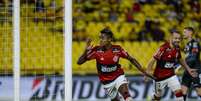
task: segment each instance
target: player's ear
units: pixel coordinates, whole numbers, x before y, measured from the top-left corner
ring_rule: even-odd
[[[110,38],[111,43],[113,40],[113,38]]]

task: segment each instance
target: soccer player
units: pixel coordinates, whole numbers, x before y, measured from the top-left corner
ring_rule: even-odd
[[[147,72],[151,74],[150,72],[154,64],[155,63],[156,63],[156,67],[154,71],[154,77],[156,77],[156,79],[154,83],[155,87],[154,92],[155,93],[153,96],[153,101],[160,101],[161,97],[161,93],[164,88],[165,87],[167,86],[168,87],[173,91],[176,97],[177,101],[182,101],[184,100],[182,92],[180,83],[176,75],[174,70],[175,66],[179,63],[185,68],[190,75],[194,77],[197,76],[195,70],[190,68],[186,63],[181,57],[179,46],[179,44],[181,40],[181,36],[179,32],[178,31],[174,31],[171,33],[171,37],[169,41],[160,46],[160,47],[158,50],[151,59],[148,64],[147,71]],[[145,77],[145,81],[147,78],[148,77]]]
[[[183,33],[184,39],[187,39],[188,41],[188,42],[185,47],[184,51],[186,55],[186,62],[189,66],[190,67],[194,69],[197,69],[198,75],[198,77],[194,78],[190,76],[190,74],[186,71],[184,71],[182,79],[182,90],[184,95],[184,99],[186,100],[186,96],[189,88],[193,87],[193,89],[194,87],[197,93],[197,95],[201,97],[201,73],[200,56],[200,47],[199,42],[195,39],[193,38],[194,30],[192,27],[185,27]]]
[[[124,72],[119,63],[119,59],[122,58],[129,60],[132,64],[136,66],[143,74],[153,79],[154,79],[154,77],[148,74],[143,70],[141,65],[139,64],[137,60],[128,54],[122,47],[118,45],[114,45],[111,43],[113,39],[113,33],[110,29],[106,28],[104,28],[104,29],[100,31],[100,37],[99,35],[100,41],[100,45],[96,46],[93,47],[91,44],[91,40],[88,39],[86,48],[84,52],[80,57],[77,63],[81,65],[87,61],[94,59],[96,60],[96,64],[99,78],[101,82],[102,83],[107,95],[111,98],[111,101],[120,101],[118,93],[119,94],[120,93],[126,101],[132,101],[132,98],[129,92],[128,87],[128,82],[126,78],[125,77]]]

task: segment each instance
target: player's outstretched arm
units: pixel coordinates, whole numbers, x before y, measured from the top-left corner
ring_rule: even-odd
[[[81,65],[82,64],[86,62],[87,60],[87,54],[92,50],[93,46],[92,44],[91,46],[91,39],[88,38],[86,41],[87,44],[85,50],[81,56],[79,58],[77,62],[77,64]]]
[[[157,59],[152,58],[151,59],[148,64],[147,67],[146,72],[150,74],[151,74],[152,69],[154,64],[155,64],[156,60]],[[147,76],[144,77],[145,82],[149,81],[148,80]]]
[[[191,69],[187,64],[185,60],[181,58],[180,60],[179,58],[179,61],[183,68],[187,70],[192,77],[197,77],[197,73],[196,69]]]
[[[153,68],[153,66],[156,62],[156,59],[153,58],[152,57],[148,63],[146,72],[147,71],[148,73],[152,73],[151,72]]]
[[[136,66],[139,71],[140,71],[146,76],[151,77],[149,78],[154,79],[156,78],[146,72],[142,67],[138,61],[136,59],[129,55],[128,58],[128,59],[134,66],[135,64],[135,68]]]

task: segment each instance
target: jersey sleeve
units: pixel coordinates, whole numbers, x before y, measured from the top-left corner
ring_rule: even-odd
[[[120,57],[124,58],[128,58],[129,54],[128,56],[128,52],[127,52],[122,48],[120,46]]]
[[[165,49],[163,48],[165,47],[160,47],[154,55],[153,57],[157,60],[160,60],[163,54]]]
[[[87,60],[91,60],[96,58],[96,48],[94,46],[94,48],[90,50],[87,52],[87,57],[86,55]]]

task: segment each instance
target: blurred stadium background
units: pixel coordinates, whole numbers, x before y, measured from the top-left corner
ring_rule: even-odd
[[[201,30],[201,0],[73,0],[73,45],[72,43],[73,51],[72,57],[73,83],[73,100],[79,100],[83,99],[87,101],[91,100],[93,101],[97,100],[106,101],[105,98],[104,92],[101,87],[96,76],[96,72],[95,61],[91,61],[85,64],[80,66],[75,63],[83,51],[85,46],[85,40],[88,36],[93,39],[94,44],[98,44],[98,34],[101,29],[107,26],[109,26],[114,33],[115,39],[114,44],[119,44],[140,62],[145,67],[148,61],[161,43],[168,39],[169,31],[177,29],[181,31],[185,26],[191,26],[195,28],[196,32],[196,38],[200,40],[201,36],[200,32]],[[21,60],[20,59],[21,67],[21,99],[36,100],[61,100],[63,97],[63,83],[62,79],[64,74],[64,50],[63,52],[64,45],[63,28],[64,22],[63,20],[64,0],[21,0],[20,14],[21,14],[20,36],[21,48],[20,52]],[[12,51],[13,47],[12,40],[12,22],[12,0],[1,0],[0,3],[0,78],[0,89],[6,90],[8,87],[10,91],[0,93],[0,101],[7,93],[12,95],[12,90],[13,88],[8,85],[13,85],[12,78],[13,70]],[[150,84],[144,84],[140,75],[136,68],[127,61],[121,60],[123,67],[131,82],[130,86],[132,94],[136,100],[142,101],[150,98],[145,95],[150,95],[152,91]],[[164,96],[164,100],[169,100],[174,98],[168,89]],[[189,96],[189,98],[197,100],[196,94],[193,91]],[[181,75],[182,71],[177,74]],[[147,88],[151,89],[146,91]],[[45,89],[47,86],[48,90]]]

